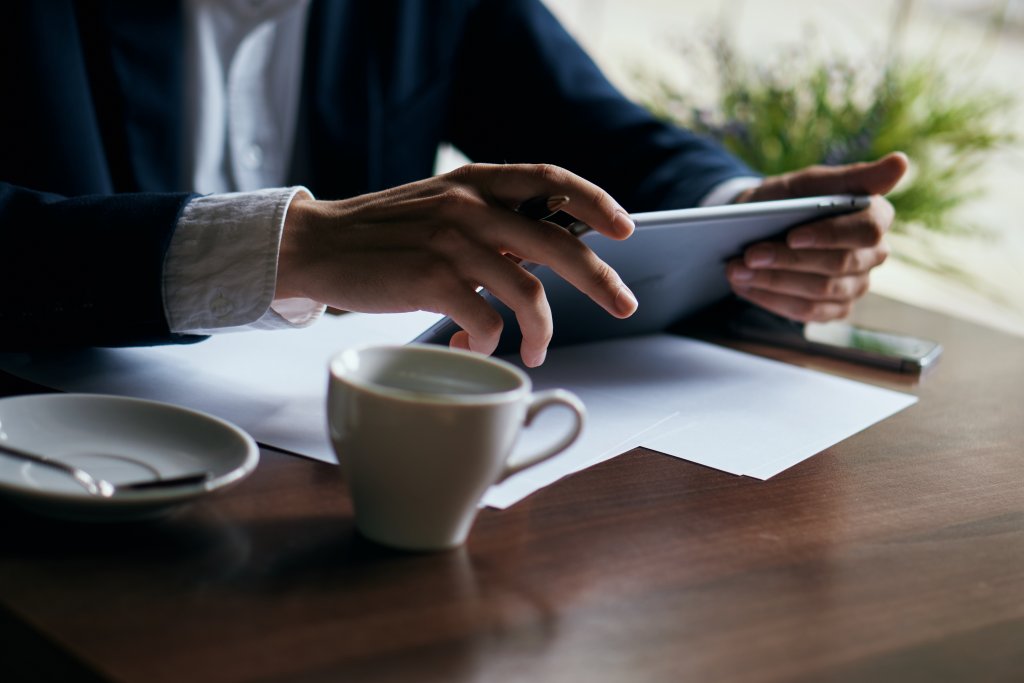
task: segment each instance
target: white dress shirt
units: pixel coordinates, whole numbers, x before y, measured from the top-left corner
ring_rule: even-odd
[[[306,188],[284,188],[295,135],[308,0],[189,0],[185,3],[187,163],[188,185],[195,191],[208,195],[188,202],[176,227],[165,259],[163,281],[165,312],[172,332],[207,333],[244,329],[266,329],[309,325],[322,315],[324,306],[306,299],[274,299],[280,241],[289,202]]]
[[[286,180],[294,141],[301,84],[308,0],[186,0],[185,5],[186,65],[187,185],[204,196],[188,202],[174,231],[164,263],[163,288],[165,311],[171,332],[205,334],[243,329],[268,329],[310,325],[322,315],[326,307],[307,299],[275,299],[278,255],[286,214],[292,199],[306,188],[281,187]],[[724,204],[731,201],[742,191],[761,182],[756,178],[734,178],[711,189],[700,205]]]

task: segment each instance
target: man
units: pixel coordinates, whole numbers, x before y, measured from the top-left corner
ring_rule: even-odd
[[[5,59],[0,166],[0,304],[4,348],[182,342],[225,329],[311,324],[327,305],[358,311],[432,310],[450,315],[464,328],[451,343],[488,354],[497,342],[501,319],[474,291],[482,284],[515,310],[523,331],[522,357],[529,366],[542,363],[552,327],[550,312],[538,282],[506,256],[546,263],[615,316],[629,316],[637,304],[615,273],[563,230],[515,214],[517,204],[534,196],[565,197],[564,210],[611,238],[626,238],[633,229],[626,212],[840,192],[881,195],[893,187],[907,167],[905,158],[894,154],[874,164],[807,171],[761,180],[711,142],[657,121],[619,94],[537,0],[380,0],[376,1],[212,0],[77,3],[15,3],[0,30]],[[865,211],[793,230],[785,242],[757,244],[728,269],[736,294],[783,315],[804,320],[841,317],[867,288],[868,272],[887,256],[882,237],[892,218],[892,207],[877,195]],[[482,164],[430,179],[436,150],[446,140]]]

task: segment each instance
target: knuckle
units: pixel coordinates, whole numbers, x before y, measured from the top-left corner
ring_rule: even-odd
[[[455,180],[460,180],[473,173],[473,164],[465,164],[449,171],[446,175],[447,178]]]
[[[568,174],[566,170],[556,165],[547,163],[543,164],[539,164],[534,167],[534,171],[541,180],[547,183],[556,184],[560,184],[564,182]]]
[[[447,177],[454,180],[463,181],[463,182],[475,177],[482,171],[485,165],[477,163],[468,163],[454,169],[447,173]]]
[[[856,256],[854,252],[850,250],[844,250],[837,253],[834,259],[834,265],[833,272],[838,273],[844,273],[855,272],[857,263]]]
[[[478,333],[489,339],[493,339],[499,337],[503,329],[503,321],[499,313],[488,307],[486,312],[482,317],[478,326]]]
[[[849,312],[851,307],[849,303],[844,302],[840,303],[816,304],[808,313],[807,322],[825,322],[836,319],[845,317]]]
[[[589,199],[592,204],[597,207],[609,217],[609,219],[613,218],[619,209],[618,205],[607,192],[597,185],[592,185],[589,189]]]
[[[428,237],[428,243],[434,251],[442,253],[450,253],[458,251],[465,243],[466,239],[461,230],[457,225],[451,222],[446,221],[435,224]]]
[[[860,274],[866,273],[877,264],[877,256],[874,249],[861,249],[853,252],[852,257],[852,266],[849,273]]]
[[[540,280],[535,277],[530,276],[521,279],[517,286],[520,296],[534,305],[545,297],[545,291],[543,285]]]
[[[470,207],[478,206],[484,202],[476,191],[469,186],[462,184],[454,184],[447,187],[435,196],[434,201],[442,212],[447,214],[461,215]]]
[[[618,278],[613,269],[601,260],[593,268],[591,274],[591,280],[597,288],[604,289],[610,289],[618,286]]]
[[[817,280],[816,293],[820,298],[827,299],[841,298],[845,294],[844,289],[844,285],[841,279],[833,278],[821,278]]]
[[[857,243],[863,246],[873,246],[882,240],[885,233],[885,229],[876,212],[868,210],[858,214],[858,220],[851,224],[852,232],[856,239]]]

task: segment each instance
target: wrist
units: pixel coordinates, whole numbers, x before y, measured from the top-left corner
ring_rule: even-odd
[[[286,211],[279,249],[275,299],[308,298],[301,281],[301,275],[304,269],[301,246],[318,212],[320,202],[316,200],[308,192],[298,192],[292,200]]]

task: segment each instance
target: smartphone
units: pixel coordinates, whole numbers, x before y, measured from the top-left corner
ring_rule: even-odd
[[[941,355],[942,347],[939,342],[859,327],[843,321],[820,323],[801,323],[777,316],[761,309],[750,308],[731,318],[726,325],[729,332],[738,337],[843,359],[905,373],[920,373],[935,363]]]

